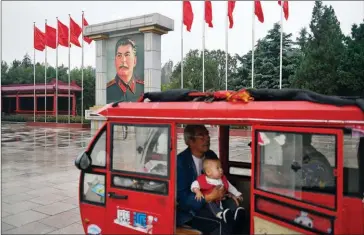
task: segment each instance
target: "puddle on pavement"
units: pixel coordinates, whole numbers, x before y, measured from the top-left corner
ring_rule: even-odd
[[[70,162],[74,160],[77,156],[88,144],[91,139],[91,131],[82,129],[52,128],[43,128],[26,126],[25,124],[13,123],[2,123],[1,132],[2,130],[2,159],[3,163],[17,162],[15,164],[40,161],[47,162],[49,158],[52,161],[59,161],[60,157]]]

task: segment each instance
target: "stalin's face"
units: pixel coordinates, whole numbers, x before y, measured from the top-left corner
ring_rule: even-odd
[[[134,68],[137,62],[137,58],[135,54],[134,53],[132,46],[128,44],[129,45],[123,45],[119,46],[115,57],[115,66],[117,73],[117,74],[124,82],[128,83],[132,77]]]

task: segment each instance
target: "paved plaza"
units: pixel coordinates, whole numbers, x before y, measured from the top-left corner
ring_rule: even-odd
[[[28,127],[23,124],[10,124],[2,123],[2,214],[2,232],[8,234],[83,234],[78,205],[78,182],[79,172],[74,165],[75,156],[84,149],[90,138],[90,130],[57,129],[33,127]]]
[[[74,158],[88,145],[92,134],[90,130],[80,129],[70,129],[29,127],[22,124],[16,124],[2,123],[2,175],[1,179],[2,183],[1,201],[2,233],[13,234],[84,234],[79,213],[78,200],[78,189],[79,171],[74,165]],[[249,137],[235,136],[230,139],[230,160],[250,162]],[[345,165],[355,165],[356,161],[355,151],[357,143],[350,138],[345,140],[346,155],[351,156],[345,159]],[[217,152],[217,129],[210,130],[212,144],[211,148]],[[324,152],[326,148],[332,148],[332,143],[325,141],[319,142],[314,140],[314,144]],[[178,139],[178,152],[182,151],[185,147],[181,133]]]

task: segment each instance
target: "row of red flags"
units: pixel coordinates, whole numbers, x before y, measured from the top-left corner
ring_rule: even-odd
[[[82,28],[70,17],[70,30],[68,28],[65,24],[58,20],[57,19],[58,29],[58,45],[57,44],[57,30],[54,28],[46,24],[45,27],[45,32],[43,32],[34,25],[34,47],[36,50],[43,51],[46,46],[55,49],[59,45],[63,45],[61,46],[67,47],[71,46],[71,43],[79,47],[81,47],[80,43],[78,39],[82,32]],[[93,40],[85,36],[84,35],[83,40],[90,44]],[[83,26],[88,26],[88,23],[84,17],[82,16]],[[69,34],[68,36],[69,31],[70,31],[70,41],[68,44]]]
[[[190,1],[183,1],[183,22],[185,26],[186,24],[186,29],[190,32],[194,18],[193,10]],[[208,26],[212,28],[213,26],[212,19],[213,21],[212,12],[212,5],[211,1],[206,0],[205,3],[205,21],[208,25]],[[254,2],[254,6],[255,10],[254,12],[260,22],[264,23],[264,16],[262,8],[261,3],[259,0],[255,0]],[[233,17],[233,13],[235,6],[236,1],[230,0],[228,2],[228,12],[229,24],[229,28],[232,28],[234,23]],[[283,9],[286,20],[288,20],[289,13],[288,4],[288,0],[284,0],[286,1],[283,1]],[[281,1],[278,1],[278,3],[281,7]]]

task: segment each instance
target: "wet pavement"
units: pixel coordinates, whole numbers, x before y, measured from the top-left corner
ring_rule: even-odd
[[[22,124],[12,124],[2,123],[2,231],[7,234],[43,234],[47,233],[62,234],[84,234],[79,214],[78,203],[78,182],[79,172],[74,165],[75,156],[84,149],[90,138],[90,130],[59,129],[28,127]]]
[[[29,127],[22,124],[2,123],[2,195],[2,205],[1,209],[2,223],[2,233],[11,234],[84,234],[78,207],[78,188],[79,172],[74,165],[74,159],[88,144],[92,136],[91,130],[73,129]],[[230,160],[244,162],[250,162],[250,149],[248,145],[250,137],[235,136],[230,139]],[[210,130],[211,138],[211,149],[218,153],[217,139],[217,129]],[[186,147],[180,134],[178,140],[178,153]],[[317,145],[321,147],[323,152],[333,144],[324,141]],[[350,150],[355,149],[356,143],[346,140]],[[350,158],[355,159],[355,152],[351,151]]]

